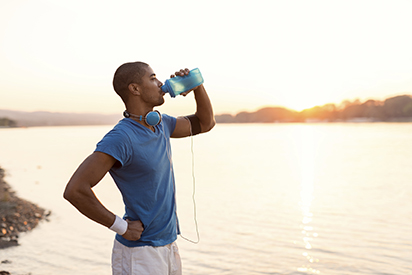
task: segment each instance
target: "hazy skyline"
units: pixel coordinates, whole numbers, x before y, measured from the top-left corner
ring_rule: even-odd
[[[228,1],[120,1],[25,1],[17,0],[0,4],[0,109],[31,111],[119,113],[125,108],[111,86],[113,72],[124,62],[141,60],[150,64],[162,82],[178,69],[199,67],[205,79],[205,84],[217,114],[256,110],[263,106],[282,106],[297,110],[327,103],[338,103],[346,99],[381,99],[400,94],[412,94],[412,42],[409,31],[412,26],[412,1]],[[195,109],[192,97],[172,99],[166,94],[166,102],[159,110],[176,115],[190,112]]]

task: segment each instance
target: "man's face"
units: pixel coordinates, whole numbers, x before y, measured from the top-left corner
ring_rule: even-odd
[[[164,97],[162,97],[166,94],[161,90],[162,82],[159,81],[156,77],[156,75],[151,67],[147,67],[145,75],[142,78],[141,85],[140,83],[141,98],[143,101],[152,107],[162,105],[164,102]]]

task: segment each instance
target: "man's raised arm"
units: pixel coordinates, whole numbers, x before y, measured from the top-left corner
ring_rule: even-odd
[[[196,103],[196,111],[194,115],[186,116],[188,119],[184,117],[178,117],[177,120],[175,129],[171,136],[171,137],[175,138],[186,137],[190,135],[192,129],[192,134],[196,134],[203,133],[210,131],[216,124],[213,111],[212,105],[208,95],[203,85],[203,84],[194,89],[194,95]],[[175,74],[181,76],[186,75],[190,72],[187,68],[186,70],[181,70]],[[186,95],[190,92],[187,92],[182,95]],[[191,122],[189,124],[188,118]]]

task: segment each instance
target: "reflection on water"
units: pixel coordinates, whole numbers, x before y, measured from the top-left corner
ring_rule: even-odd
[[[412,238],[410,233],[412,226],[412,193],[410,161],[412,154],[412,124],[378,124],[300,124],[218,125],[211,133],[194,137],[196,168],[196,203],[201,241],[197,246],[178,238],[185,274],[257,275],[268,274],[318,274],[339,275],[412,274]],[[0,251],[0,261],[8,260],[13,263],[0,266],[0,270],[6,269],[13,274],[58,275],[82,274],[95,275],[109,275],[113,232],[85,218],[61,196],[66,182],[83,159],[95,149],[95,143],[112,127],[106,126],[86,127],[37,127],[0,130],[0,165],[8,171],[7,180],[19,195],[53,212],[49,222],[41,223],[37,229],[20,237],[20,246]],[[196,234],[193,213],[190,139],[175,139],[172,144],[177,186],[178,211],[182,229],[187,238],[196,239]],[[105,177],[94,190],[99,199],[112,211],[121,215],[124,209],[120,195],[110,177]]]
[[[298,268],[297,271],[310,273],[319,274],[319,270],[313,268],[312,264],[320,261],[313,257],[310,252],[312,246],[311,242],[319,235],[314,230],[314,228],[311,224],[313,218],[313,214],[311,211],[311,205],[314,198],[314,184],[316,148],[317,139],[316,141],[312,126],[303,126],[296,130],[300,131],[295,136],[300,148],[300,163],[301,179],[300,202],[300,207],[302,212],[301,231],[303,236],[304,250],[302,254],[306,259],[305,264]]]

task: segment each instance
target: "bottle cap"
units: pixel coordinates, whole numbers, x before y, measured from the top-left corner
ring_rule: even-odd
[[[171,89],[170,84],[168,80],[166,80],[164,85],[161,88],[164,93],[169,93],[171,97],[174,97],[172,98],[176,97],[175,92],[174,94],[172,87]]]

